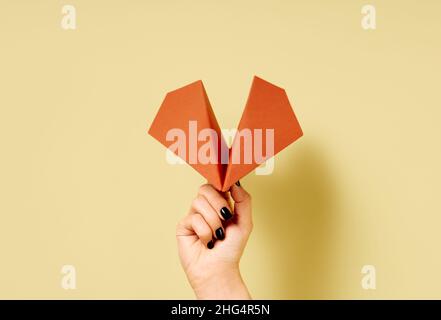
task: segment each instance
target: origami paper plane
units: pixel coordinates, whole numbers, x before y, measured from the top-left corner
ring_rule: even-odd
[[[217,189],[221,191],[227,191],[237,181],[249,173],[265,161],[279,152],[302,136],[303,132],[288,100],[285,90],[257,77],[254,77],[246,105],[231,147],[228,148],[211,106],[204,87],[202,81],[197,81],[167,94],[148,132],[152,136],[184,160],[203,176]],[[267,144],[263,143],[260,157],[245,160],[249,154],[256,155],[259,146],[256,142],[259,134],[265,134]],[[202,149],[206,150],[208,145],[210,159],[218,161],[198,161],[197,155]],[[181,133],[185,136],[184,150],[176,150],[176,133]],[[254,134],[254,143],[244,144],[247,136],[244,132]],[[268,139],[272,134],[272,152],[268,152]]]

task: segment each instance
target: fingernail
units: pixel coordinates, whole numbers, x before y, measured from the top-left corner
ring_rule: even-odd
[[[219,228],[215,231],[216,237],[217,239],[222,240],[225,238],[225,235],[223,230],[221,226],[220,228]]]
[[[212,249],[214,247],[214,243],[213,240],[210,240],[207,245],[208,250],[209,249]]]
[[[222,216],[225,220],[229,220],[232,216],[231,212],[230,211],[227,207],[223,207],[220,211],[220,212]]]
[[[235,184],[239,187],[241,186],[239,179]]]

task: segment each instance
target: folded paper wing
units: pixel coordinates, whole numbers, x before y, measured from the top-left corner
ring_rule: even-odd
[[[288,100],[285,90],[257,77],[254,77],[250,93],[231,148],[229,165],[228,165],[222,191],[228,190],[230,186],[253,170],[261,164],[282,150],[303,135],[301,128]],[[247,163],[245,155],[250,153],[252,149],[252,159],[251,163]],[[251,131],[253,139],[251,143],[247,133]],[[273,148],[268,148],[268,143],[273,142]],[[269,136],[272,129],[273,131],[273,139]],[[240,160],[240,162],[234,161],[235,157]],[[244,149],[250,147],[247,151]],[[261,136],[261,140],[257,139]]]
[[[184,87],[168,93],[165,98],[149,130],[149,134],[180,157],[189,164],[203,176],[218,190],[226,191],[238,180],[246,175],[262,163],[302,136],[302,131],[284,90],[258,77],[254,77],[247,103],[231,148],[228,150],[215,117],[202,82],[198,81]],[[200,152],[207,149],[207,144],[212,147],[208,153],[213,161],[200,161]],[[176,148],[179,142],[181,148]]]
[[[222,188],[224,175],[226,166],[221,164],[220,153],[216,156],[218,163],[202,163],[196,158],[198,151],[206,142],[202,141],[198,141],[198,136],[204,129],[213,129],[218,136],[217,143],[212,139],[205,139],[209,142],[213,142],[215,150],[223,150],[222,145],[225,145],[220,129],[210,104],[204,87],[202,81],[197,81],[184,87],[168,93],[165,98],[149,130],[149,134],[162,143],[165,147],[169,148],[207,179],[213,186],[219,190]],[[178,149],[172,150],[175,144],[179,133],[183,133],[185,144],[185,154],[178,154]]]

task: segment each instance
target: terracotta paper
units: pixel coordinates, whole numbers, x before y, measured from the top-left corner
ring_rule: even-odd
[[[302,136],[302,130],[290,104],[285,90],[270,83],[258,77],[254,77],[244,111],[237,129],[236,135],[230,149],[226,144],[210,103],[202,81],[197,81],[167,94],[148,132],[152,136],[168,148],[176,147],[175,133],[185,134],[184,150],[172,150],[203,176],[217,189],[221,191],[227,191],[237,181],[249,173],[265,161],[279,152]],[[210,155],[211,162],[201,161],[197,153]]]

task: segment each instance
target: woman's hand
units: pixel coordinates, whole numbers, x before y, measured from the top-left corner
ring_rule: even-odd
[[[234,210],[229,206],[229,193],[220,193],[209,184],[201,185],[197,196],[192,203],[189,213],[177,226],[176,235],[181,263],[189,281],[198,299],[251,299],[248,291],[241,277],[239,269],[239,262],[253,226],[251,214],[251,197],[237,182],[229,191],[234,202]]]

